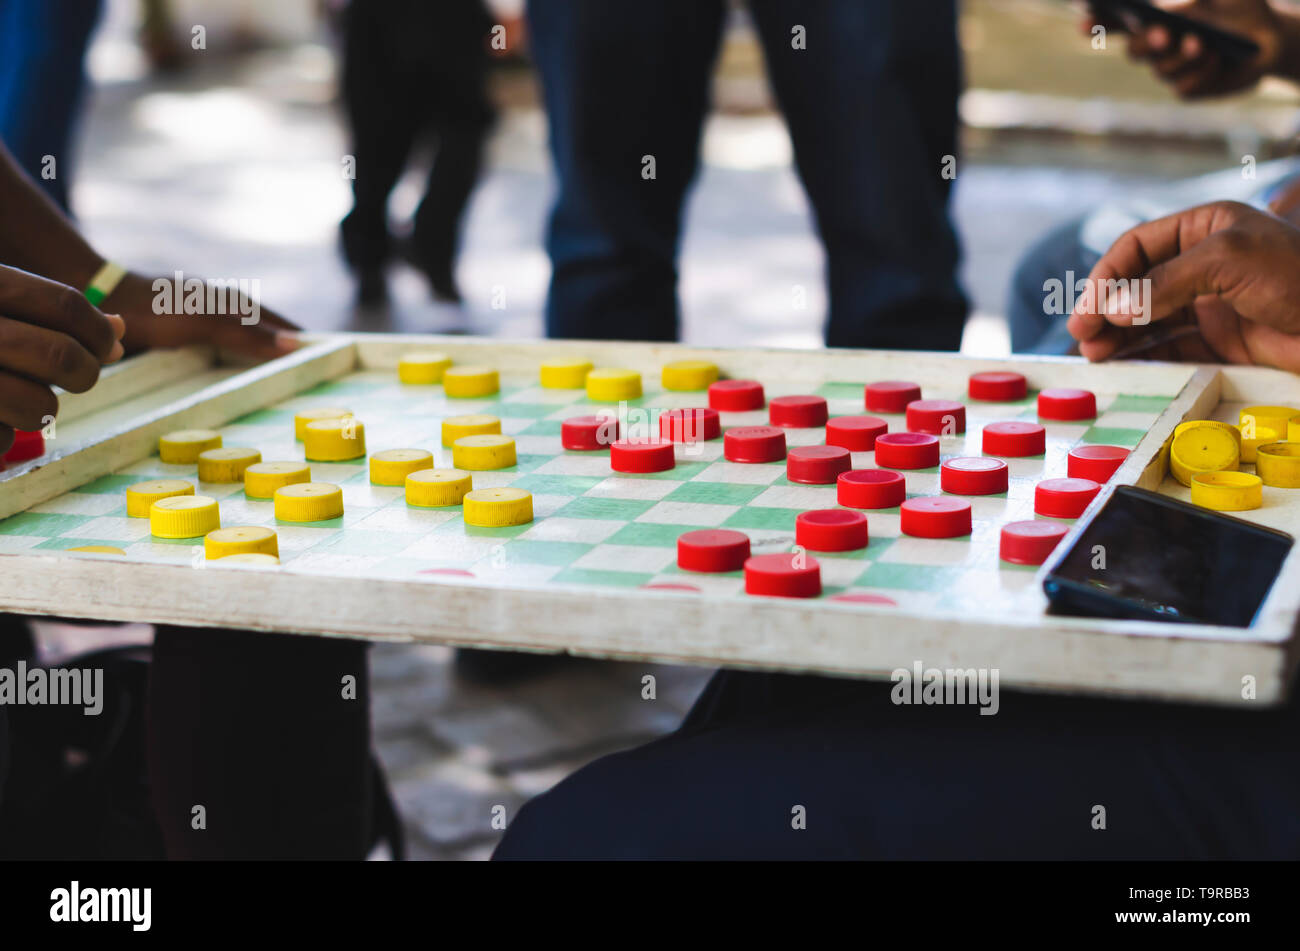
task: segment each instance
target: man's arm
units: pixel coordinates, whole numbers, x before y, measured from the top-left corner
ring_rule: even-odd
[[[208,343],[261,359],[270,359],[292,351],[297,345],[293,332],[297,327],[268,308],[258,306],[258,323],[242,323],[239,317],[252,309],[241,293],[233,313],[215,317],[172,314],[169,309],[155,310],[156,295],[151,278],[129,272],[101,305],[103,312],[120,314],[126,326],[122,341],[128,353],[152,347],[173,347],[193,343]],[[79,234],[73,225],[16,164],[10,154],[0,146],[0,263],[84,291],[106,261]]]
[[[0,262],[83,291],[104,262],[104,258],[94,251],[57,207],[19,168],[8,151],[0,144],[0,235]]]

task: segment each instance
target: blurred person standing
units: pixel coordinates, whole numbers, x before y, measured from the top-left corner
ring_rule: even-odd
[[[87,85],[84,57],[101,12],[101,0],[0,0],[0,135],[18,164],[62,210],[67,213],[74,130]]]
[[[956,277],[960,249],[946,210],[957,157],[957,106],[961,75],[954,0],[749,0],[747,5],[764,52],[768,75],[793,143],[796,167],[813,208],[818,232],[826,250],[829,302],[826,341],[831,346],[951,350],[959,347],[967,306]],[[542,79],[559,190],[546,238],[553,271],[546,309],[547,335],[559,337],[673,340],[678,336],[677,264],[684,200],[697,171],[701,133],[709,102],[709,81],[727,17],[725,0],[661,0],[646,5],[591,0],[529,0],[528,13],[532,51]]]
[[[462,216],[480,172],[483,144],[496,116],[487,96],[488,44],[492,21],[481,0],[351,0],[343,13],[342,94],[355,162],[353,177],[353,208],[341,223],[342,252],[358,281],[359,304],[381,303],[387,296],[384,270],[394,251],[387,216],[387,201],[420,138],[432,134],[437,146],[423,198],[414,216],[411,237],[399,250],[429,281],[436,299],[456,303],[461,299],[453,271]]]

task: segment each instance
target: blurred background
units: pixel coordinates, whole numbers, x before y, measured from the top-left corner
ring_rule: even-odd
[[[507,48],[494,58],[489,87],[501,115],[488,144],[485,170],[469,204],[456,273],[463,304],[436,303],[424,275],[401,263],[390,270],[388,306],[358,308],[356,286],[340,258],[337,229],[352,200],[343,162],[348,148],[339,96],[338,3],[321,0],[106,0],[86,57],[90,86],[76,140],[70,207],[98,251],[142,272],[259,279],[262,301],[307,328],[540,336],[549,265],[541,240],[553,190],[543,113],[522,22],[523,0],[491,0],[491,15],[506,28]],[[1143,68],[1127,61],[1118,37],[1100,52],[1080,33],[1078,10],[1059,0],[964,0],[960,24],[968,86],[961,101],[962,144],[953,211],[964,246],[963,279],[975,307],[962,344],[967,353],[1007,354],[1007,285],[1020,254],[1056,223],[1175,179],[1295,153],[1300,100],[1294,87],[1266,80],[1253,94],[1193,105],[1180,103]],[[706,669],[575,661],[510,687],[475,684],[455,677],[449,647],[380,644],[373,652],[374,731],[416,858],[485,858],[499,836],[486,823],[495,804],[515,808],[593,758],[673,730],[708,677]],[[733,8],[716,77],[699,181],[689,203],[680,268],[686,342],[819,347],[825,303],[822,249],[812,230],[807,202],[791,166],[791,144],[766,82],[760,48],[743,7]],[[97,629],[41,624],[46,659],[109,641],[150,639],[149,627]],[[394,221],[408,220],[423,192],[427,155],[399,183],[389,204]],[[656,674],[660,703],[640,702],[640,677]],[[808,306],[796,310],[791,289],[802,287]],[[204,49],[193,48],[195,27],[202,26]]]
[[[436,304],[419,274],[401,266],[390,272],[391,304],[386,313],[356,312],[354,289],[337,250],[337,227],[351,200],[340,162],[347,149],[337,97],[338,46],[325,0],[107,0],[87,57],[92,86],[79,136],[72,208],[98,249],[137,270],[260,278],[263,301],[306,327],[539,336],[549,265],[540,241],[552,192],[544,118],[522,24],[523,0],[492,0],[492,14],[507,27],[507,55],[496,57],[490,87],[502,114],[490,142],[485,172],[468,209],[458,273],[463,307]],[[961,22],[968,85],[960,106],[965,128],[953,206],[965,253],[963,277],[975,309],[963,346],[967,352],[996,355],[1009,349],[1002,315],[1009,277],[1020,252],[1054,223],[1150,184],[1240,164],[1243,153],[1264,159],[1292,152],[1296,139],[1296,88],[1268,80],[1252,95],[1192,105],[1180,103],[1143,68],[1128,62],[1117,38],[1099,52],[1079,33],[1077,9],[1060,0],[965,0]],[[743,6],[733,9],[718,69],[700,179],[688,205],[681,287],[686,341],[710,345],[744,338],[763,345],[818,347],[825,304],[821,247],[811,229],[806,199],[792,170],[790,142],[765,81],[761,52]],[[394,217],[408,219],[422,193],[424,176],[416,161],[391,198]],[[205,27],[206,50],[190,48],[195,24]],[[806,288],[807,308],[793,309],[791,288]],[[493,309],[492,288],[505,288],[504,309]]]

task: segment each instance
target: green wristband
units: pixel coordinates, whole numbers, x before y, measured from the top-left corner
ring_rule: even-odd
[[[116,288],[126,274],[126,270],[114,262],[106,261],[96,273],[84,291],[84,295],[92,305],[98,307]]]

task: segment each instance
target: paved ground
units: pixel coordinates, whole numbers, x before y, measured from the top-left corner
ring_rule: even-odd
[[[360,321],[350,306],[351,288],[334,252],[335,227],[348,202],[340,163],[346,148],[329,101],[333,63],[324,47],[305,46],[288,53],[260,54],[236,63],[214,63],[171,82],[111,82],[99,90],[87,125],[75,205],[85,228],[102,251],[137,268],[260,280],[263,300],[311,329],[357,328],[537,335],[548,267],[539,243],[550,192],[542,116],[528,109],[508,114],[493,145],[491,169],[473,201],[459,273],[468,303],[460,310],[433,305],[416,274],[393,271],[394,306],[381,320]],[[591,758],[673,729],[707,677],[707,670],[574,661],[516,689],[467,686],[452,675],[448,648],[381,645],[374,649],[375,734],[409,829],[415,858],[482,858],[497,839],[489,824],[493,806],[504,805],[508,813]],[[817,346],[822,308],[821,256],[799,185],[789,166],[789,142],[777,117],[762,114],[716,117],[709,124],[702,177],[690,207],[681,278],[687,341]],[[1072,144],[1002,137],[977,139],[975,153],[959,170],[954,211],[967,251],[964,274],[979,313],[966,344],[974,352],[1001,353],[1007,345],[1000,314],[1012,263],[1033,238],[1054,223],[1124,190],[1225,163],[1222,155],[1181,148],[1156,153],[1114,146],[1100,155]],[[47,651],[70,651],[102,637],[148,639],[146,627],[101,634],[51,627],[43,641]],[[395,213],[409,212],[417,198],[418,176],[412,175],[394,198]],[[793,285],[808,288],[808,309],[791,310]],[[641,699],[642,676],[657,676],[657,700]],[[506,288],[506,310],[490,309],[491,290]],[[98,51],[112,74],[113,49]]]

